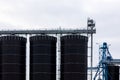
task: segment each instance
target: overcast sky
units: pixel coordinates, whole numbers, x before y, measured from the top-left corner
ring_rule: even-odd
[[[0,0],[0,30],[5,29],[32,29],[47,28],[51,29],[58,28],[61,26],[61,28],[72,28],[76,29],[77,28],[81,28],[86,27],[87,19],[88,17],[93,18],[96,22],[96,26],[97,32],[94,36],[94,54],[98,54],[98,45],[96,45],[96,43],[100,43],[105,41],[111,44],[110,49],[111,53],[113,56],[113,58],[120,58],[120,15],[120,0]]]

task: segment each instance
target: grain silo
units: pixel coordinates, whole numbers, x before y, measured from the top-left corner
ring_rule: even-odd
[[[0,38],[0,80],[25,80],[25,76],[26,70],[25,71],[26,65],[25,66],[26,61],[26,38],[21,37],[17,36],[3,36],[1,37]]]
[[[30,37],[30,80],[56,80],[56,38],[51,36],[43,35],[36,35],[38,36],[34,36]]]
[[[86,36],[76,35],[65,35],[67,36],[62,36],[61,39],[61,80],[87,80],[87,46],[88,38]]]
[[[108,65],[108,73],[107,71],[108,75],[108,80],[119,80],[119,66],[113,65]]]

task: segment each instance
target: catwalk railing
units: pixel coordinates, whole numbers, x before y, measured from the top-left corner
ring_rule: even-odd
[[[74,30],[2,30],[1,29],[0,34],[91,34],[96,33],[96,29],[91,30],[83,29],[76,29]]]

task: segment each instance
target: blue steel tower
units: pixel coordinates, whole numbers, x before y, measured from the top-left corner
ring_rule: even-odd
[[[109,51],[108,46],[106,42],[104,42],[102,46],[102,47],[99,48],[100,52],[100,61],[98,66],[97,67],[97,71],[95,75],[94,80],[97,80],[95,79],[99,76],[100,77],[101,73],[102,75],[102,79],[98,78],[100,79],[98,80],[118,80],[119,78],[119,66],[117,66],[114,64],[120,62],[116,59],[113,59]]]

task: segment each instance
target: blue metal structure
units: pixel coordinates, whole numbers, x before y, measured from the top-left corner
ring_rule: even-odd
[[[100,56],[100,61],[98,66],[97,67],[97,71],[95,75],[94,80],[96,80],[97,77],[99,77],[99,79],[97,80],[108,80],[108,74],[109,76],[108,69],[108,63],[112,61],[113,59],[109,51],[108,46],[106,42],[104,42],[102,46],[102,47],[99,48],[100,54],[99,52]],[[102,79],[100,79],[100,74],[101,76],[102,74]]]

